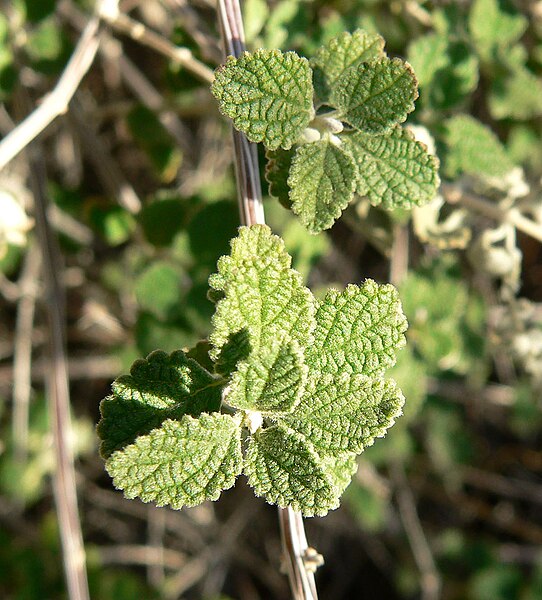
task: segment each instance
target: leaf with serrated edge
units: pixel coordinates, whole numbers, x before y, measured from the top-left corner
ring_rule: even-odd
[[[335,376],[344,373],[360,374],[375,377],[381,376],[384,370],[394,365],[396,351],[405,345],[406,319],[402,311],[397,291],[391,284],[380,285],[368,278],[361,287],[350,285],[342,292],[330,290],[319,304],[316,315],[316,328],[314,332],[314,342],[306,351],[306,361],[312,374],[328,373]]]
[[[338,482],[343,479],[333,470],[329,472],[329,464],[323,466],[323,462],[307,439],[290,429],[278,425],[256,432],[250,439],[244,462],[244,472],[257,495],[265,497],[267,501],[282,507],[290,506],[291,508],[302,512],[304,516],[324,515],[330,510],[338,507],[339,501]]]
[[[319,49],[315,56],[310,61],[314,71],[314,82],[317,96],[324,102],[328,99],[330,91],[341,78],[346,70],[350,67],[355,66],[367,61],[385,56],[384,51],[384,40],[380,35],[371,33],[358,29],[352,33],[344,32],[336,36]]]
[[[421,206],[433,199],[436,194],[440,181],[438,174],[439,160],[428,152],[424,144],[415,140],[411,132],[398,126],[388,136],[376,136],[355,132],[343,136],[344,142],[348,147],[358,166],[357,192],[361,195],[366,195],[373,206],[382,205],[385,209],[410,208],[414,205]]]
[[[276,413],[291,411],[300,399],[304,389],[307,373],[303,352],[295,341],[268,348],[262,348],[259,353],[251,355],[249,359],[241,363],[233,376],[227,397],[227,404],[236,408],[255,411]]]
[[[247,331],[252,352],[258,352],[260,348],[294,340],[303,348],[310,343],[314,323],[314,300],[312,294],[303,284],[300,274],[291,269],[291,258],[284,248],[284,242],[278,237],[271,234],[271,230],[265,224],[239,228],[239,236],[232,241],[230,255],[222,257],[218,263],[218,272],[209,278],[209,285],[215,290],[224,293],[224,297],[218,301],[213,319],[213,331],[209,339],[214,347],[210,355],[216,360],[221,349],[232,335],[242,330]]]
[[[224,115],[231,118],[236,128],[244,132],[249,140],[256,142],[263,142],[267,148],[276,149],[280,147],[287,149],[293,145],[311,120],[313,109],[312,105],[313,89],[309,64],[307,60],[292,52],[283,53],[278,50],[267,50],[261,49],[252,54],[245,52],[237,59],[230,56],[225,64],[217,69],[215,80],[211,87],[212,92],[219,102],[219,108]]]
[[[316,234],[325,229],[330,228],[352,199],[356,183],[357,172],[353,159],[348,150],[324,139],[317,142],[309,143],[299,147],[294,157],[288,180],[293,212],[299,215],[302,223],[310,232]]]
[[[387,132],[395,125],[404,121],[409,113],[414,109],[414,101],[418,97],[417,82],[411,67],[406,62],[396,59],[381,58],[352,67],[346,71],[335,87],[331,96],[330,103],[339,110],[341,118],[358,130],[373,134],[382,134]]]
[[[382,437],[400,414],[405,399],[393,380],[374,379],[361,375],[349,375],[344,373],[338,377],[325,373],[318,381],[314,389],[305,395],[300,404],[296,407],[295,414],[284,416],[282,420],[295,430],[309,439],[318,451],[347,451],[359,453],[366,447],[372,445],[375,438]]]
[[[139,497],[144,502],[154,502],[158,506],[170,505],[174,510],[187,506],[194,506],[206,500],[217,500],[222,491],[233,486],[242,469],[242,459],[240,437],[241,429],[230,415],[204,414],[196,419],[185,415],[181,421],[166,420],[160,428],[138,438],[134,444],[112,454],[106,462],[106,467],[116,488],[123,490],[127,498]]]
[[[130,375],[122,376],[114,382],[112,388],[113,394],[102,401],[100,409],[102,417],[96,432],[102,440],[100,451],[103,457],[107,457],[113,452],[133,442],[138,435],[144,434],[159,426],[167,418],[179,418],[186,413],[196,416],[202,412],[216,411],[220,408],[222,383],[182,351],[177,351],[169,355],[162,351],[155,351],[148,356],[146,360],[138,360],[133,364]]]

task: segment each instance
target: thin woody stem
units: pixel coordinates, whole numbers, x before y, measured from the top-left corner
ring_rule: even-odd
[[[314,550],[308,547],[301,513],[288,508],[278,508],[284,561],[288,576],[292,593],[295,600],[317,600],[317,592],[314,577],[314,571],[319,562],[314,560],[315,556],[321,558]],[[234,157],[241,221],[245,225],[261,224],[265,223],[256,145],[248,141],[244,134],[233,129]],[[219,0],[217,6],[225,56],[239,57],[245,49],[243,22],[238,0]]]

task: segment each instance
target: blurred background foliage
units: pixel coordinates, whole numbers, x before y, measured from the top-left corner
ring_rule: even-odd
[[[359,198],[332,231],[314,238],[274,198],[265,198],[266,216],[274,231],[282,235],[298,269],[315,292],[371,277],[398,285],[409,322],[408,342],[393,373],[406,394],[405,413],[383,441],[366,450],[341,508],[324,519],[307,520],[308,539],[327,559],[316,577],[322,598],[486,600],[534,600],[542,598],[542,193],[542,2],[529,0],[419,1],[341,0],[247,0],[243,3],[248,47],[293,49],[306,56],[337,33],[362,28],[384,35],[389,53],[410,60],[419,78],[420,98],[408,123],[440,157],[443,183],[439,195],[425,207],[390,214]],[[67,296],[68,344],[78,484],[92,598],[120,600],[138,598],[288,598],[286,579],[279,573],[280,546],[274,509],[253,498],[242,482],[216,503],[178,512],[146,506],[114,492],[98,456],[94,431],[100,399],[108,393],[110,381],[151,350],[191,347],[208,334],[212,305],[207,298],[207,279],[234,235],[239,222],[229,126],[220,116],[207,86],[195,73],[126,33],[117,21],[105,25],[99,53],[64,115],[40,137],[47,172],[51,225],[60,240],[63,262],[61,277]],[[41,280],[30,276],[40,266],[27,164],[22,154],[0,172],[0,586],[2,599],[66,598],[50,477],[54,464],[44,386],[48,360]],[[92,10],[92,0],[12,0],[0,11],[0,132],[4,137],[25,115],[22,92],[36,105],[56,84]],[[208,0],[122,0],[120,11],[173,45],[181,45],[213,70],[221,59],[214,5]],[[33,348],[27,424],[13,397],[14,356],[29,339]],[[21,313],[30,304],[37,312],[24,329]]]

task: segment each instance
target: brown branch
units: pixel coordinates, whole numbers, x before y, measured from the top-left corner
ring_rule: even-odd
[[[0,170],[8,163],[35,138],[57,117],[66,112],[69,102],[92,63],[99,46],[99,32],[100,20],[98,13],[103,0],[98,5],[97,13],[86,23],[80,39],[57,84],[52,92],[46,96],[40,105],[0,142]]]
[[[42,267],[45,286],[45,301],[49,330],[50,364],[48,375],[48,396],[55,455],[54,493],[62,546],[64,567],[70,600],[90,600],[85,565],[85,555],[77,502],[73,450],[71,442],[72,435],[67,365],[65,350],[65,300],[60,280],[60,256],[57,241],[49,225],[47,218],[47,208],[46,175],[43,153],[35,143],[28,147],[31,184],[34,197],[34,208],[37,234],[42,256]]]
[[[170,42],[166,38],[126,15],[120,12],[112,13],[101,13],[104,20],[115,30],[127,35],[132,39],[148,47],[165,56],[174,62],[178,64],[207,84],[211,84],[214,79],[214,74],[212,70],[203,63],[196,59],[188,48],[176,46]]]
[[[430,547],[422,527],[416,507],[416,503],[405,472],[403,464],[399,461],[392,463],[392,472],[395,485],[400,517],[410,545],[413,555],[421,575],[422,600],[437,600],[441,594],[441,582]]]
[[[314,549],[308,547],[301,513],[288,508],[278,507],[283,553],[292,593],[296,600],[317,600],[317,594],[314,576],[315,569],[324,561]],[[249,142],[243,133],[233,130],[234,156],[241,220],[246,226],[265,222],[261,191],[256,145]],[[245,49],[243,23],[239,4],[237,0],[219,0],[218,5],[219,22],[226,56],[231,55],[238,57]]]
[[[447,202],[451,204],[459,204],[472,211],[502,223],[507,223],[511,224],[523,233],[535,239],[542,243],[542,226],[531,219],[523,215],[517,207],[512,207],[505,209],[491,201],[479,196],[467,192],[459,187],[448,184],[442,184],[441,190]]]
[[[28,428],[29,406],[31,393],[32,337],[36,301],[38,290],[38,279],[41,263],[39,253],[34,243],[27,251],[23,268],[18,284],[20,295],[18,303],[15,333],[13,368],[13,409],[12,428],[15,459],[21,463],[26,461],[28,446]]]

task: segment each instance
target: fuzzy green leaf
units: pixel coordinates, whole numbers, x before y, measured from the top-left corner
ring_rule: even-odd
[[[494,133],[486,126],[469,115],[458,115],[449,119],[445,123],[446,131],[445,140],[448,151],[445,158],[445,165],[447,174],[452,177],[462,173],[484,177],[497,177],[505,175],[515,166],[507,155],[505,149]]]
[[[346,71],[335,87],[330,100],[331,104],[339,110],[342,119],[358,130],[373,134],[380,134],[385,133],[398,123],[405,121],[406,117],[414,108],[414,102],[418,95],[416,78],[409,64],[397,59],[382,58],[352,67]]]
[[[196,416],[203,412],[217,411],[220,406],[222,385],[220,381],[182,351],[173,352],[170,356],[161,351],[155,351],[144,360],[137,360],[131,368],[131,374],[117,379],[112,386],[113,394],[102,401],[100,409],[102,417],[97,429],[98,434],[102,441],[100,449],[102,456],[107,457],[114,451],[120,449],[133,442],[138,435],[148,433],[169,418],[179,418],[185,414]]]
[[[210,277],[209,284],[215,291],[223,294],[223,298],[218,301],[213,319],[214,330],[209,339],[213,345],[212,358],[216,359],[231,336],[243,330],[247,333],[252,352],[284,342],[295,341],[302,347],[309,345],[314,325],[314,310],[312,293],[303,285],[301,275],[291,268],[291,258],[285,250],[283,241],[279,237],[272,235],[268,226],[257,225],[250,227],[241,227],[237,238],[232,241],[231,255],[222,257],[218,263],[218,272]]]
[[[380,35],[367,32],[359,29],[352,33],[344,32],[333,38],[324,46],[320,48],[314,57],[310,61],[314,71],[314,82],[317,96],[324,102],[328,99],[331,91],[342,77],[347,69],[384,56],[384,40]]]
[[[349,375],[343,372],[339,377],[326,373],[319,379],[314,389],[307,393],[292,415],[284,417],[284,422],[310,440],[318,451],[347,451],[359,453],[366,447],[372,445],[376,437],[382,437],[400,413],[405,399],[393,380],[372,379],[362,375]]]
[[[435,195],[440,182],[438,174],[439,160],[428,153],[425,145],[415,140],[413,135],[407,130],[397,126],[389,136],[372,136],[357,131],[343,137],[358,166],[357,193],[367,196],[372,204],[376,206],[381,204],[385,209],[410,208],[414,205],[420,206],[430,201]]]
[[[230,389],[227,398],[227,403],[236,408],[255,411],[276,413],[291,411],[299,400],[304,389],[307,373],[303,352],[295,341],[270,348],[262,348],[258,354],[251,354],[248,360],[241,363],[232,378]]]
[[[349,452],[341,452],[337,451],[329,452],[319,451],[318,454],[321,464],[327,475],[330,478],[335,489],[335,492],[339,498],[351,482],[352,475],[356,472],[358,466],[356,454]]]
[[[283,53],[278,50],[268,50],[260,49],[253,54],[245,53],[237,59],[229,57],[225,65],[218,68],[215,80],[210,89],[219,102],[221,112],[232,119],[236,128],[244,132],[250,141],[263,143],[267,148],[276,149],[280,147],[287,149],[293,145],[307,126],[312,117],[312,103],[313,89],[309,64],[307,60],[292,52]]]
[[[324,139],[319,141],[303,145],[299,147],[293,159],[288,180],[293,212],[299,215],[302,222],[311,233],[318,233],[332,226],[352,199],[356,183],[356,168],[352,157],[346,149],[328,140]]]
[[[319,305],[316,315],[317,324],[314,333],[314,343],[306,350],[306,360],[311,373],[337,375],[342,373],[359,374],[380,378],[384,371],[395,363],[395,352],[406,344],[404,334],[408,325],[402,311],[397,291],[392,285],[380,285],[372,280],[366,280],[362,286],[350,285],[342,292],[330,290]]]
[[[282,507],[290,506],[295,510],[301,511],[304,516],[324,515],[330,510],[338,507],[340,494],[338,482],[344,483],[345,475],[343,470],[331,469],[332,464],[323,461],[306,438],[290,429],[278,425],[256,432],[250,439],[244,463],[244,472],[257,495],[265,497],[267,501]]]
[[[278,199],[281,204],[287,209],[291,208],[292,202],[289,197],[290,188],[287,183],[292,162],[295,153],[295,149],[286,150],[279,149],[275,150],[267,150],[266,153],[267,162],[265,172],[265,177],[269,185],[269,194]]]
[[[157,506],[169,505],[176,510],[186,506],[194,506],[206,500],[216,500],[222,491],[233,486],[242,469],[242,459],[240,437],[241,429],[231,416],[203,413],[198,419],[185,415],[181,421],[165,420],[161,427],[144,436],[140,436],[135,443],[113,454],[106,462],[106,467],[116,488],[124,490],[126,498],[138,497],[145,502],[155,502]]]

